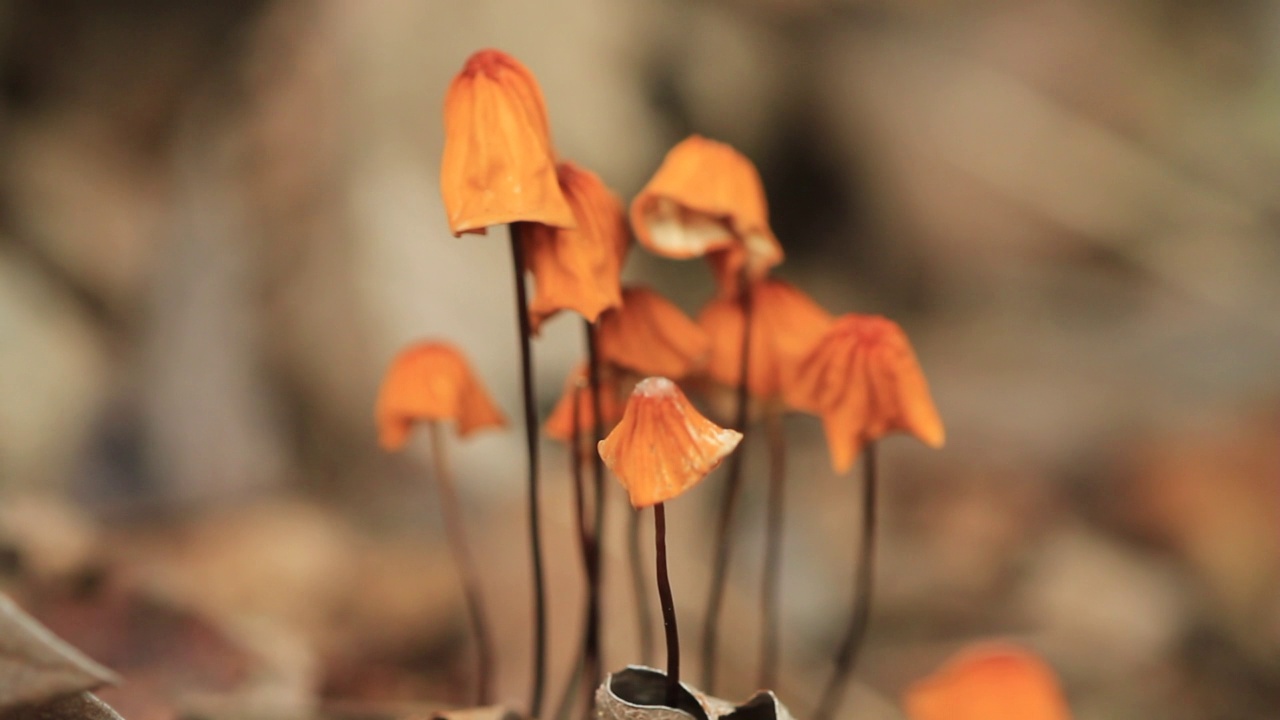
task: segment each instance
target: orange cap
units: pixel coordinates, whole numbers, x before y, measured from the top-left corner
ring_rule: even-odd
[[[575,368],[566,381],[563,394],[543,426],[548,437],[564,442],[572,442],[575,411],[577,415],[579,431],[583,437],[589,436],[595,424],[594,404],[588,378],[588,372],[585,364]],[[619,383],[616,374],[603,367],[600,374],[601,408],[605,432],[611,430],[623,416],[623,406],[619,391]]]
[[[962,651],[935,673],[908,688],[904,696],[905,709],[910,720],[1070,720],[1071,714],[1054,671],[1038,657],[1018,647],[1001,643],[991,643],[972,647]]]
[[[839,472],[847,471],[865,443],[899,430],[910,433],[930,447],[941,447],[945,440],[944,428],[930,394],[926,380],[906,335],[895,322],[879,316],[848,314],[838,318],[809,355],[800,362],[793,380],[787,387],[789,401],[793,406],[822,416],[834,468]]]
[[[701,366],[710,350],[710,342],[703,330],[677,307],[652,290],[644,287],[625,287],[622,293],[623,307],[603,314],[599,320],[597,338],[599,352],[605,361],[644,375],[660,375],[679,379]]]
[[[505,418],[474,374],[460,351],[448,343],[425,341],[411,345],[394,358],[383,380],[376,403],[375,416],[379,431],[380,445],[387,450],[397,450],[405,444],[412,425],[420,421],[456,421],[458,436],[464,437],[484,428],[505,426]]]
[[[593,323],[604,310],[622,305],[620,275],[624,257],[630,241],[621,202],[596,175],[569,162],[562,162],[557,167],[558,184],[573,211],[577,227],[572,229],[536,224],[527,225],[522,235],[526,266],[534,278],[535,293],[529,307],[531,323],[536,333],[543,320],[564,309],[574,310]]]
[[[813,300],[795,287],[780,280],[767,278],[751,285],[751,328],[748,370],[748,389],[755,397],[770,398],[781,395],[784,385],[793,379],[797,365],[816,345],[833,321],[831,316]],[[699,315],[698,323],[712,341],[706,372],[711,379],[724,385],[733,386],[739,382],[742,350],[743,312],[737,297],[721,296],[708,304]]]
[[[617,426],[598,446],[600,455],[627,491],[633,507],[640,509],[675,498],[697,483],[720,464],[742,439],[742,433],[720,427],[700,414],[671,380],[661,377],[649,377],[638,383],[629,398],[623,417]]]
[[[574,216],[556,181],[555,158],[544,99],[533,73],[512,57],[498,50],[482,50],[473,54],[448,88],[445,100],[445,140],[442,158],[441,189],[451,231],[457,236],[463,233],[485,233],[487,226],[525,221],[563,227],[574,227]]]
[[[656,254],[679,259],[701,257],[710,252],[736,247],[742,251],[742,261],[753,279],[758,279],[783,260],[784,254],[769,225],[767,203],[759,174],[750,160],[729,145],[693,135],[672,148],[655,174],[633,201],[630,210],[632,226],[640,242]]]

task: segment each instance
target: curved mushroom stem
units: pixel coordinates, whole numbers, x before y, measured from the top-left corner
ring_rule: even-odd
[[[677,622],[668,571],[666,548],[665,515],[664,503],[657,503],[654,507],[656,566],[657,581],[666,637],[667,653],[667,665],[665,703],[667,707],[675,708],[679,697],[680,679],[680,654]]]
[[[641,539],[641,523],[643,510],[637,510],[629,514],[628,539],[628,554],[633,592],[635,599],[637,626],[639,641],[639,656],[642,665],[649,666],[653,665],[652,612],[645,576],[643,553]]]
[[[784,520],[786,473],[786,440],[780,409],[772,405],[767,415],[767,425],[770,477],[767,506],[764,566],[763,571],[761,605],[762,618],[761,661],[758,687],[762,689],[772,689],[776,687],[779,655],[780,619],[779,599],[782,537]]]
[[[593,413],[591,456],[593,460],[593,474],[594,520],[592,524],[590,552],[587,558],[587,571],[588,587],[585,650],[585,669],[588,681],[588,717],[592,714],[590,706],[594,703],[594,690],[603,680],[601,638],[601,601],[602,571],[601,562],[604,533],[605,502],[604,495],[604,465],[600,454],[595,450],[604,436],[604,423],[601,393],[600,360],[597,350],[595,325],[584,320],[588,358],[588,373]]]
[[[531,694],[529,717],[540,717],[545,683],[546,643],[546,619],[544,577],[542,560],[539,499],[538,427],[530,338],[531,328],[528,306],[522,236],[524,223],[516,222],[509,225],[510,240],[512,249],[521,359],[521,371],[528,471],[528,511],[530,542],[534,624]]]
[[[432,421],[429,426],[436,482],[445,524],[446,533],[461,579],[470,622],[477,648],[477,673],[475,701],[477,705],[489,705],[492,699],[491,686],[494,653],[492,639],[484,613],[479,573],[470,552],[465,533],[458,500],[448,462],[442,425],[438,422]]]
[[[713,573],[702,640],[701,686],[706,693],[714,695],[716,662],[718,646],[718,625],[722,607],[731,549],[731,526],[741,488],[744,450],[740,449],[730,456],[724,493],[717,521]],[[736,390],[736,415],[733,428],[743,434],[743,449],[745,445],[749,407],[749,365],[752,304],[748,278],[744,267],[740,280],[739,300],[743,319],[743,329],[739,368],[739,380]]]
[[[837,652],[834,672],[824,691],[817,709],[813,716],[815,720],[830,720],[841,702],[845,688],[851,676],[869,624],[873,588],[876,490],[877,478],[876,445],[875,441],[867,443],[863,451],[863,468],[864,472],[862,534],[858,557],[859,563],[855,577],[853,607],[849,626]]]

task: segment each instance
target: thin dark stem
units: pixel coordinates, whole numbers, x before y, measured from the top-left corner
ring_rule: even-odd
[[[744,434],[739,451],[730,456],[724,493],[716,526],[714,564],[702,642],[702,689],[709,694],[714,694],[719,622],[723,601],[731,550],[731,527],[742,484],[742,475],[749,406],[748,383],[752,317],[752,307],[749,283],[744,269],[741,279],[739,301],[743,318],[743,329],[736,400],[736,416],[733,428]]]
[[[864,469],[862,531],[854,589],[853,608],[849,626],[837,652],[834,672],[825,689],[817,710],[813,717],[817,720],[830,720],[838,708],[849,679],[852,675],[869,623],[873,588],[875,536],[877,471],[875,442],[869,442],[863,451]]]
[[[468,614],[477,649],[477,673],[475,703],[480,706],[490,705],[492,699],[491,686],[493,671],[494,648],[483,607],[482,593],[478,570],[470,551],[465,532],[458,500],[448,462],[442,428],[439,423],[433,422],[429,424],[437,488],[445,524],[446,532],[462,582]]]
[[[758,687],[762,689],[776,688],[780,645],[780,615],[779,600],[782,540],[784,520],[786,474],[786,439],[780,410],[775,407],[770,409],[767,418],[770,478],[766,513],[765,550],[761,600],[762,622],[761,661]]]
[[[642,665],[649,666],[653,665],[653,629],[652,612],[646,579],[641,539],[641,523],[642,509],[629,514],[628,541],[628,553],[636,611],[640,659]]]
[[[594,690],[603,680],[601,636],[601,604],[602,570],[601,560],[603,548],[605,510],[604,463],[596,448],[604,436],[604,423],[601,394],[600,359],[597,351],[595,325],[584,321],[588,358],[588,374],[594,419],[592,430],[591,456],[593,460],[593,479],[595,504],[591,551],[588,564],[588,587],[587,632],[585,642],[585,670],[587,674],[589,693],[588,718],[593,714],[590,706],[594,700]]]
[[[534,636],[533,641],[533,675],[528,716],[537,718],[540,714],[545,686],[546,662],[546,617],[544,580],[541,545],[539,498],[538,428],[531,345],[531,330],[524,270],[525,266],[521,238],[523,223],[510,224],[510,239],[512,248],[521,358],[521,371],[528,466],[528,513],[533,591]]]
[[[580,550],[586,574],[590,572],[591,558],[591,529],[588,523],[586,504],[586,486],[581,443],[581,389],[574,389],[573,408],[571,427],[570,464],[572,471],[574,507]]]
[[[666,548],[665,509],[663,502],[654,506],[656,569],[659,595],[666,637],[667,653],[667,666],[665,703],[667,707],[675,708],[679,697],[680,677],[680,654],[677,622],[668,571]]]

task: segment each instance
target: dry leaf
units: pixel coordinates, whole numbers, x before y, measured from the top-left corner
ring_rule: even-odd
[[[129,679],[122,687],[101,690],[101,698],[121,713],[135,720],[176,718],[180,703],[199,694],[237,692],[268,694],[272,682],[288,685],[294,681],[286,668],[277,673],[270,660],[256,656],[230,628],[253,628],[254,638],[267,638],[272,625],[267,621],[251,624],[222,624],[155,592],[153,587],[142,586],[126,575],[107,573],[92,592],[70,593],[65,589],[49,588],[33,593],[30,606],[38,610],[40,620],[63,639],[113,667]],[[277,637],[275,647],[288,654],[287,634],[284,643]]]
[[[602,720],[745,720],[793,720],[792,715],[771,691],[761,691],[741,705],[708,695],[682,682],[676,709],[665,704],[666,676],[662,671],[640,666],[630,666],[623,670],[609,675],[596,693],[597,716]]]
[[[112,672],[94,662],[62,641],[26,614],[5,596],[0,595],[0,708],[38,704],[58,696],[81,692],[116,682],[117,678]]]
[[[27,705],[15,708],[0,714],[0,720],[124,720],[112,708],[89,692],[82,692],[77,694],[36,705]]]

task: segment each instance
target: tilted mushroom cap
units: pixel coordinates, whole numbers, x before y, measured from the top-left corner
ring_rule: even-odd
[[[623,307],[603,313],[598,323],[597,340],[600,354],[605,361],[643,375],[659,375],[679,379],[702,366],[710,350],[710,341],[702,329],[676,306],[654,291],[644,287],[628,287],[623,289]]]
[[[561,162],[556,169],[560,187],[573,211],[576,228],[566,228],[537,224],[527,225],[522,235],[526,267],[534,278],[534,296],[529,306],[531,323],[536,333],[543,321],[562,310],[574,310],[593,323],[605,309],[620,307],[622,302],[620,276],[623,262],[630,240],[621,202],[596,175],[569,162]]]
[[[767,203],[759,174],[750,160],[729,145],[693,135],[672,148],[653,177],[632,202],[630,214],[633,228],[640,242],[656,254],[679,259],[701,257],[711,252],[737,248],[742,251],[741,259],[751,277],[758,279],[783,260],[784,254],[769,225]]]

